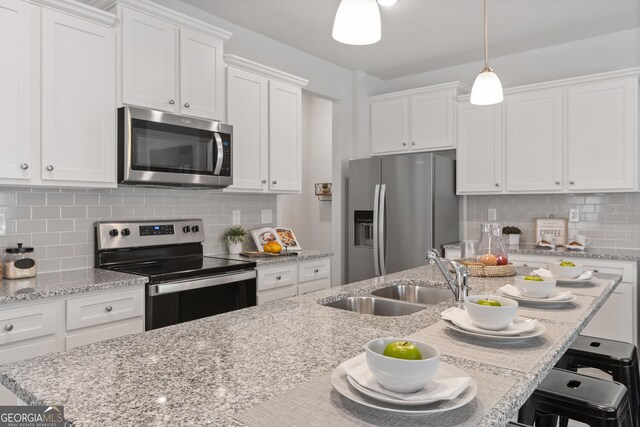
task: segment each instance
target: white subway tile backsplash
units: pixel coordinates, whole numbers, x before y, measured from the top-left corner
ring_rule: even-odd
[[[32,220],[17,220],[17,233],[23,234],[28,233],[47,232],[46,225],[46,220],[40,219],[34,219]]]
[[[32,217],[34,219],[51,219],[60,218],[61,214],[61,211],[59,206],[55,207],[39,207],[33,210]]]
[[[46,205],[46,194],[36,193],[17,193],[17,206],[42,206]]]
[[[47,193],[47,205],[52,206],[68,206],[74,204],[74,195],[70,193]]]
[[[50,232],[74,231],[74,219],[55,219],[53,220],[47,220],[47,231]]]
[[[99,205],[99,194],[90,194],[78,193],[74,194],[75,204],[77,206],[94,206]]]

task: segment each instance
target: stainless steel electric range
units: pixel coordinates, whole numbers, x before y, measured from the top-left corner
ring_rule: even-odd
[[[256,263],[219,257],[203,256],[204,227],[201,219],[178,219],[174,220],[111,222],[96,222],[95,227],[96,250],[95,255],[96,267],[129,273],[148,277],[149,281],[146,286],[145,315],[146,330],[154,329],[256,305]]]

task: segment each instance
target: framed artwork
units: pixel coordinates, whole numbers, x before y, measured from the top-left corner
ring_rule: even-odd
[[[565,245],[567,242],[567,219],[541,218],[536,220],[536,243],[542,240],[546,240],[555,245]]]
[[[294,233],[291,229],[276,227],[276,231],[284,249],[294,251],[303,250],[299,243]]]
[[[264,252],[264,245],[269,242],[275,241],[285,247],[279,237],[275,229],[271,227],[266,227],[252,230],[251,234],[255,244],[259,252]]]

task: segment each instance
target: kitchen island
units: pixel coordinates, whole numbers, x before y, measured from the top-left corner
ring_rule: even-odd
[[[592,287],[572,288],[578,299],[567,309],[547,310],[521,307],[519,315],[539,318],[548,330],[531,344],[489,346],[443,331],[439,313],[454,304],[448,301],[407,316],[389,317],[364,315],[319,305],[353,295],[366,295],[376,289],[400,283],[437,287],[446,287],[435,267],[426,266],[407,271],[212,317],[77,348],[65,353],[52,354],[0,367],[0,382],[27,404],[64,404],[66,417],[78,426],[109,425],[205,425],[216,426],[271,425],[267,416],[258,422],[255,413],[269,415],[269,404],[295,403],[295,396],[305,394],[305,387],[326,381],[332,370],[342,362],[362,352],[362,346],[373,337],[418,335],[440,348],[443,361],[467,370],[476,380],[481,391],[476,402],[469,403],[468,425],[502,426],[518,409],[620,282],[620,276],[599,274]],[[386,414],[354,404],[327,388],[325,398],[305,410],[320,411],[313,420],[307,419],[306,425],[331,425],[328,421],[343,418],[342,425],[353,425],[354,419],[362,425],[378,423]],[[494,290],[513,279],[489,279],[471,278],[472,295]],[[282,414],[277,425],[299,425],[304,408]],[[485,390],[491,391],[492,399],[479,400]],[[430,424],[428,416],[419,418],[425,426]]]

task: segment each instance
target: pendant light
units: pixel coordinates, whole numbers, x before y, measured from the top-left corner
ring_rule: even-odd
[[[498,77],[493,70],[488,64],[488,41],[487,18],[487,0],[484,0],[484,53],[485,65],[475,80],[472,89],[470,99],[470,103],[476,105],[490,105],[499,103],[503,101],[503,91],[501,83]]]
[[[366,45],[378,42],[381,38],[381,22],[380,11],[376,0],[341,0],[335,17],[332,35],[334,39],[342,43],[353,45]]]

